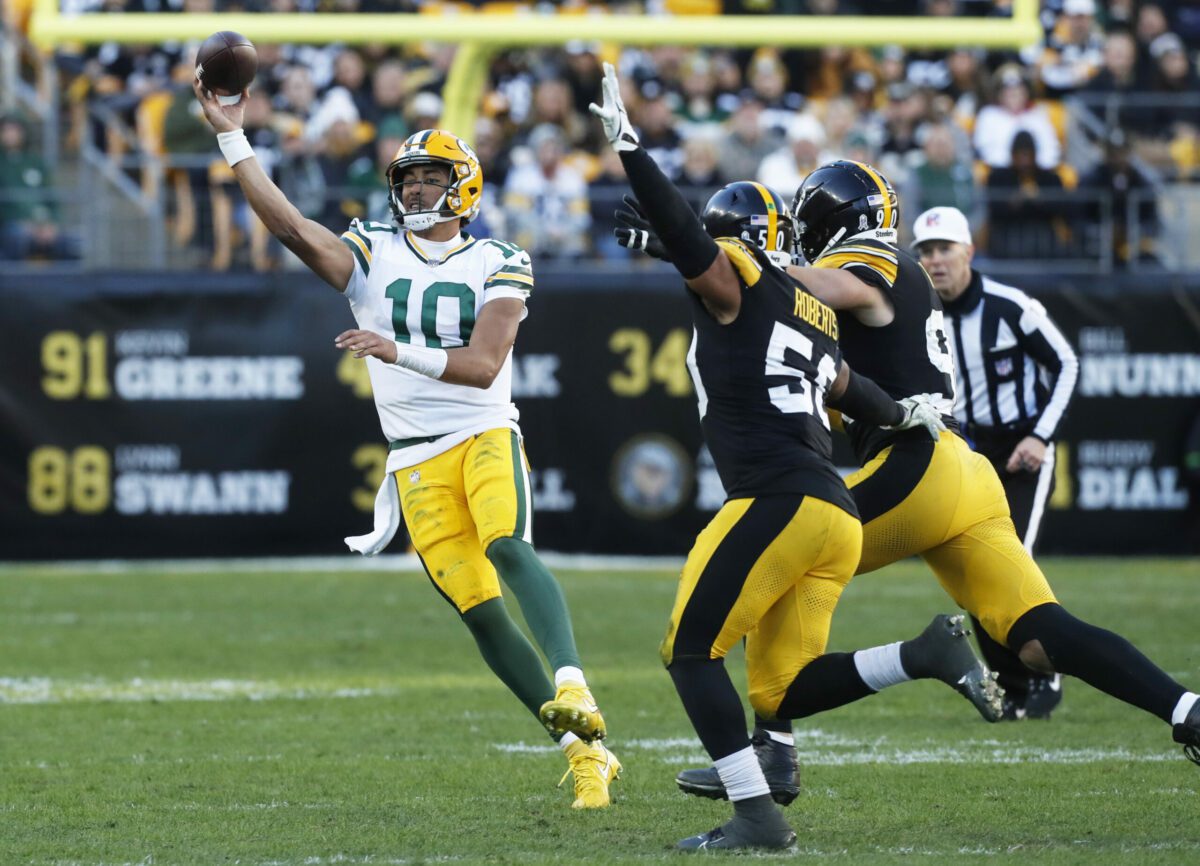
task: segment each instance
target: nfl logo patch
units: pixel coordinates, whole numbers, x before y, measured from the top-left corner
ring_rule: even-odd
[[[413,470],[410,474],[409,479],[411,483],[415,483],[419,482],[420,478],[420,470]]]
[[[1002,358],[994,362],[994,367],[995,373],[999,376],[1009,376],[1013,371],[1013,358]]]

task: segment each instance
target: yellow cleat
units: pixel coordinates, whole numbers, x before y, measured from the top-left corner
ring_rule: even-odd
[[[555,698],[543,704],[540,709],[539,716],[546,729],[553,734],[572,733],[588,742],[606,737],[605,723],[591,692],[586,686],[570,682],[564,682],[557,690]]]
[[[565,751],[569,762],[569,768],[560,781],[560,787],[569,775],[574,775],[574,789],[576,797],[571,806],[576,809],[593,809],[607,807],[611,801],[609,790],[610,783],[618,778],[622,766],[616,757],[600,742],[588,743],[577,741],[568,746]]]

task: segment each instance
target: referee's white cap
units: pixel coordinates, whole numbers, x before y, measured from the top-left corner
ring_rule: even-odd
[[[915,249],[921,243],[932,240],[942,240],[972,245],[973,241],[968,221],[965,215],[956,208],[944,206],[929,209],[918,216],[913,227],[914,239],[911,246]]]

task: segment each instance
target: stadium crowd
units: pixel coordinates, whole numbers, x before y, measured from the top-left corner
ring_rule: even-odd
[[[647,150],[699,206],[715,188],[733,180],[757,179],[789,199],[806,174],[822,162],[842,157],[873,163],[896,184],[909,216],[939,204],[959,207],[980,227],[979,246],[994,258],[1093,257],[1111,241],[1116,262],[1155,257],[1158,185],[1200,179],[1200,6],[1180,0],[1044,0],[1042,44],[1019,53],[961,48],[949,51],[825,47],[819,50],[639,49],[579,41],[560,49],[508,50],[495,56],[475,130],[455,130],[474,146],[485,169],[485,204],[475,233],[496,234],[526,246],[537,259],[626,258],[610,234],[612,208],[626,188],[622,170],[586,109],[598,92],[602,60],[617,63],[628,91],[624,95]],[[340,232],[353,217],[389,218],[383,170],[407,134],[438,123],[454,45],[361,46],[258,45],[259,71],[246,113],[246,129],[261,162],[305,214]],[[166,158],[166,192],[175,243],[201,249],[213,268],[281,266],[282,252],[248,211],[191,94],[197,45],[105,46],[56,54],[63,90],[68,150],[86,140],[118,160],[139,152]],[[0,215],[4,258],[67,258],[78,254],[49,200],[38,199],[53,183],[52,167],[41,164],[29,119],[9,115],[0,140]],[[720,2],[594,3],[616,11],[724,11],[729,13],[1005,15],[1009,4],[1000,0],[747,0]],[[63,0],[65,11],[447,12],[446,7],[512,8],[523,4],[433,3],[408,0]],[[588,12],[588,3],[530,4],[530,14]],[[149,194],[158,194],[155,173],[131,170]]]

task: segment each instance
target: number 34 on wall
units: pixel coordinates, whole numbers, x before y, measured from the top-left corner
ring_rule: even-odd
[[[649,333],[643,330],[634,328],[622,328],[612,333],[608,341],[609,348],[613,353],[624,356],[624,368],[611,373],[608,382],[613,393],[622,397],[637,397],[647,392],[653,383],[661,384],[669,397],[686,397],[693,394],[691,380],[686,367],[686,360],[690,344],[690,333],[682,328],[671,329],[656,351]]]

